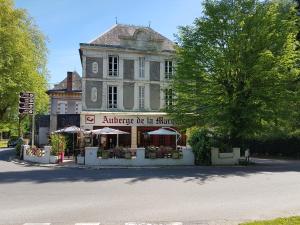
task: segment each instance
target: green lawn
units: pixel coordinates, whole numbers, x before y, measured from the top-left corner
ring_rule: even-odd
[[[0,140],[0,148],[3,147],[7,147],[7,142],[9,141],[5,140]]]
[[[258,221],[249,222],[240,224],[241,225],[300,225],[300,216],[294,216],[296,217],[280,218],[272,220]]]

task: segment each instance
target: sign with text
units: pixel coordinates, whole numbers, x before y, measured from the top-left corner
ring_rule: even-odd
[[[88,125],[89,124],[94,124],[98,126],[172,126],[176,125],[174,123],[168,116],[164,115],[148,115],[150,116],[144,115],[113,115],[106,114],[108,115],[102,114],[91,114],[87,115],[81,115],[84,116],[84,123]]]
[[[20,92],[19,97],[19,114],[31,114],[31,116],[34,112],[34,93],[28,92]]]

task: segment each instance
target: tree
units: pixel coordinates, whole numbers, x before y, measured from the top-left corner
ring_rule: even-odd
[[[204,12],[202,17],[196,19],[193,26],[179,27],[179,46],[177,50],[177,61],[176,74],[171,85],[176,92],[175,103],[171,109],[170,114],[176,122],[184,128],[194,126],[208,126],[229,139],[232,143],[238,143],[246,138],[257,135],[261,135],[269,127],[275,127],[286,126],[295,109],[295,102],[299,101],[297,78],[299,71],[296,65],[298,57],[296,37],[297,31],[295,5],[278,1],[236,0],[226,0],[210,1],[206,0],[204,4]]]
[[[44,35],[40,32],[32,20],[24,10],[19,9],[15,9],[12,0],[0,0],[0,84],[0,129],[6,127],[10,128],[15,125],[18,118],[18,114],[19,92],[25,91],[34,92],[36,97],[36,101],[35,108],[37,113],[47,111],[48,97],[46,93],[47,84],[46,73],[47,75],[46,64],[47,50],[46,48]]]

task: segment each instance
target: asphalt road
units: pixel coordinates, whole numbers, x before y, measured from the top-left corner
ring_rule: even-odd
[[[122,224],[129,222],[135,222],[135,224],[166,224],[170,222],[182,222],[182,224],[236,224],[241,221],[257,219],[265,219],[283,216],[300,215],[300,161],[273,161],[267,160],[256,166],[240,167],[191,167],[128,169],[102,169],[96,170],[73,168],[52,168],[21,165],[8,161],[13,152],[7,149],[0,149],[0,225],[20,225],[26,223],[50,223],[54,225],[66,225],[84,222],[98,222],[111,225]]]

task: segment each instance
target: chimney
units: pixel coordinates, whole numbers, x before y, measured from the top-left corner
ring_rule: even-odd
[[[72,76],[73,72],[67,72],[67,91],[70,92],[72,91],[72,80],[73,82]]]

